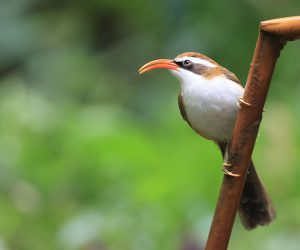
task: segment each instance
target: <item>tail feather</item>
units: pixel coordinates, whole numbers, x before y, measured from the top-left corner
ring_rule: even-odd
[[[266,192],[264,187],[259,178],[253,164],[252,160],[251,160],[248,171],[248,174],[245,183],[240,203],[239,210],[239,215],[242,222],[246,229],[253,229],[259,225],[260,226],[268,225],[271,222],[276,218],[276,212],[273,205],[271,200]]]
[[[273,221],[276,217],[276,212],[273,205],[271,200],[265,190],[262,183],[259,178],[254,166],[253,161],[251,160],[248,171],[243,191],[241,198],[240,205],[238,210],[241,221],[245,228],[250,230],[255,228],[258,226],[263,226],[268,224]],[[223,158],[227,149],[227,144],[219,144],[223,156]]]

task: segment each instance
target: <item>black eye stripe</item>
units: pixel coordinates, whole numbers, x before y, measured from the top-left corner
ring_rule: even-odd
[[[174,64],[175,63],[179,66],[183,68],[188,68],[192,66],[192,62],[189,60],[187,59],[183,61],[178,61],[174,60]]]
[[[211,67],[207,67],[207,66],[200,63],[196,63],[191,61],[192,60],[187,59],[182,61],[178,61],[174,60],[172,61],[179,66],[179,67],[187,70],[199,75],[203,75],[204,74],[212,69]],[[189,65],[184,65],[184,63],[185,61],[189,61]]]
[[[183,63],[175,60],[174,59],[174,63],[178,65],[178,66],[182,66],[182,64],[180,63]]]
[[[183,61],[183,65],[186,67],[190,66],[192,63],[190,60],[187,59]]]

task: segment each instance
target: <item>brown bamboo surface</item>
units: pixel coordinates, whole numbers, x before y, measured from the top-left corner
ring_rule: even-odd
[[[241,176],[235,177],[224,175],[222,184],[216,208],[205,250],[223,250],[227,249],[233,225],[236,215],[244,185],[249,164],[256,139],[262,115],[263,108],[265,103],[275,65],[281,50],[286,42],[300,37],[300,17],[289,17],[261,22],[260,26],[260,30],[245,89],[243,99],[245,103],[241,103],[241,108],[238,113],[229,152],[229,161],[232,165],[230,171]]]
[[[300,16],[296,16],[294,17],[290,17],[275,19],[270,20],[261,22],[260,26],[260,30],[263,31],[271,33],[275,35],[277,35],[284,39],[288,40],[292,40],[299,39],[300,37]]]

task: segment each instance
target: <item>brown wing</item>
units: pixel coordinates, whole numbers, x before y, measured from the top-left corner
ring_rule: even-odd
[[[222,70],[224,75],[229,79],[232,81],[236,82],[236,83],[240,84],[240,82],[238,78],[237,78],[235,74],[228,70],[224,68],[221,68],[224,70]]]
[[[178,104],[181,115],[184,120],[188,122],[185,109],[184,107],[183,98],[182,100],[182,96],[183,95],[179,94],[178,99]]]

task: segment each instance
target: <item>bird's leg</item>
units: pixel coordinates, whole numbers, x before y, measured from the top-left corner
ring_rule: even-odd
[[[234,177],[238,177],[240,176],[239,174],[235,174],[228,170],[227,167],[232,167],[232,164],[228,163],[228,146],[225,151],[224,157],[224,161],[222,170],[226,175]]]

